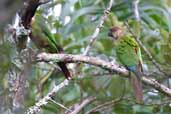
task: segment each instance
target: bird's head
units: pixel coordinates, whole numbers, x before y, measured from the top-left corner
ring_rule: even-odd
[[[109,37],[111,37],[116,40],[122,37],[124,33],[123,32],[122,28],[116,26],[111,28],[110,27],[108,34]]]

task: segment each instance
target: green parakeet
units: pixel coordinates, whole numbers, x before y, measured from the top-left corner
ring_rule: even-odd
[[[47,20],[41,15],[36,13],[32,20],[31,25],[31,32],[30,37],[33,42],[34,42],[37,47],[50,53],[63,53],[63,49],[62,48],[58,43],[54,36],[51,32],[47,24]],[[71,75],[67,67],[65,62],[59,62],[57,63],[58,65],[61,69],[67,79],[71,78]]]
[[[125,34],[123,30],[119,27],[114,27],[110,28],[108,35],[114,39],[116,43],[116,47],[115,48],[117,57],[121,64],[123,64],[127,69],[135,74],[135,76],[130,76],[130,78],[133,88],[135,97],[137,102],[141,103],[143,102],[143,98],[142,85],[140,80],[139,80],[142,75],[142,61],[141,52],[140,48],[138,44],[132,36],[130,35]]]

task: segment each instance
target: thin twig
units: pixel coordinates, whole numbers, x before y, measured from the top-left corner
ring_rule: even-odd
[[[65,109],[70,112],[71,112],[73,111],[63,105],[59,103],[52,99],[48,99],[57,105]]]
[[[165,72],[164,71],[161,67],[160,69],[159,63],[158,65],[157,62],[153,59],[151,54],[150,53],[145,47],[139,39],[139,35],[140,37],[139,33],[136,37],[134,37],[137,41],[139,44],[143,49],[148,57],[152,62],[155,67],[163,74],[166,76],[167,76],[169,75]],[[138,9],[138,5],[140,0],[134,0],[133,3],[134,9],[134,13],[136,21],[140,24],[140,19],[141,21]],[[168,79],[167,82],[168,87],[170,87],[170,84]],[[130,30],[132,29],[129,29],[131,34],[132,34],[134,33]],[[127,24],[127,28],[130,28],[128,24],[126,23]],[[133,36],[135,36],[134,34]],[[139,28],[140,30],[140,27]]]
[[[35,112],[39,112],[39,111],[42,105],[43,106],[47,104],[50,99],[51,101],[51,99],[55,94],[56,93],[61,89],[69,84],[69,80],[65,79],[63,82],[58,85],[55,85],[51,91],[43,98],[38,101],[35,105],[31,107],[27,110],[26,114],[34,114]]]
[[[120,66],[116,64],[110,63],[112,62],[107,62],[103,60],[99,59],[95,57],[86,56],[80,55],[64,54],[52,54],[42,53],[37,56],[37,57],[39,61],[43,61],[47,62],[51,61],[52,62],[56,62],[77,63],[81,62],[96,66],[100,67],[104,69],[109,70],[116,73],[121,74],[121,76],[128,77],[129,77],[129,73],[128,70],[123,67]],[[171,89],[170,89],[164,85],[162,84],[161,84],[154,79],[152,78],[148,78],[145,76],[144,75],[141,79],[144,84],[149,85],[152,87],[165,94],[168,96],[171,96]]]
[[[87,55],[88,53],[88,52],[92,46],[94,42],[95,42],[98,35],[100,31],[103,26],[104,21],[106,20],[112,6],[113,2],[113,0],[110,0],[109,4],[107,8],[104,12],[103,16],[101,17],[100,21],[95,30],[90,38],[90,41],[83,54],[83,55]]]
[[[32,114],[37,111],[39,111],[42,105],[46,105],[48,103],[47,101],[56,93],[62,88],[69,84],[70,81],[68,80],[64,80],[62,83],[54,87],[52,91],[48,93],[45,97],[38,101],[34,106],[30,107],[27,111],[28,114]],[[110,0],[109,5],[105,11],[104,10],[104,15],[102,16],[98,26],[96,27],[95,31],[91,37],[90,43],[89,44],[83,54],[83,55],[87,55],[88,52],[92,45],[95,41],[97,36],[98,36],[99,33],[101,28],[102,28],[104,22],[107,17],[108,14],[112,6],[113,2],[113,0]],[[48,0],[44,0],[47,1],[48,3]]]
[[[128,30],[134,38],[138,43],[141,48],[142,48],[146,55],[153,64],[160,72],[166,76],[170,77],[159,65],[155,60],[155,58],[154,60],[151,54],[147,49],[142,43],[136,36],[131,29],[127,21],[123,24],[125,24]]]
[[[171,103],[170,99],[166,99],[168,100],[165,100],[159,103],[153,103],[149,104],[151,103],[147,104],[143,104],[143,106],[159,106],[160,107]]]
[[[140,18],[139,12],[138,8],[139,10],[138,5],[140,0],[135,0],[133,1],[134,11],[135,17],[137,21],[140,21]]]
[[[75,107],[73,111],[66,114],[76,114],[80,112],[85,106],[96,99],[95,97],[90,97],[85,99],[80,103],[78,103],[75,105],[73,106]]]
[[[90,50],[94,42],[95,42],[97,37],[100,32],[100,31],[103,26],[103,24],[107,18],[108,15],[113,4],[113,0],[110,0],[109,3],[108,7],[104,10],[104,14],[101,16],[99,23],[96,27],[96,28],[90,38],[90,41],[85,50],[83,53],[83,55],[87,55],[89,50]],[[82,77],[83,77],[81,73],[79,72],[78,71],[80,64],[79,62],[76,66],[76,74],[79,74],[81,78]]]
[[[87,114],[91,114],[92,112],[96,112],[100,110],[105,107],[110,105],[110,107],[121,101],[125,99],[126,99],[128,98],[121,97],[110,101],[108,101],[93,108],[87,112],[85,113]]]

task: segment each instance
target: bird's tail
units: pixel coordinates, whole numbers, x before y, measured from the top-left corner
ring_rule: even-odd
[[[138,79],[140,75],[138,76],[130,76],[131,84],[133,88],[134,95],[136,99],[137,102],[139,103],[143,103],[143,93],[142,84],[140,80]]]
[[[71,79],[71,75],[67,67],[65,62],[59,62],[57,63],[58,65],[61,69],[64,74],[66,79]]]
[[[68,68],[67,67],[66,63],[64,62],[59,62],[57,63],[58,65],[61,69],[66,79],[71,79],[71,77],[72,79],[71,74]],[[58,51],[58,53],[62,54],[63,52],[64,54],[64,51],[61,45],[60,47],[60,44],[56,44],[55,42],[56,46],[56,47]]]

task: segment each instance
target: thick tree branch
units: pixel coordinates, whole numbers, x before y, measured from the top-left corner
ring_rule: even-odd
[[[111,62],[107,62],[103,60],[99,59],[95,57],[92,57],[80,55],[63,54],[52,54],[42,53],[38,55],[37,58],[38,61],[53,62],[57,62],[64,61],[70,63],[75,63],[80,62],[89,64],[100,67],[107,70],[114,72],[118,74],[121,74],[121,76],[128,77],[129,74],[127,69],[116,64],[112,64]],[[167,88],[165,85],[161,84],[154,79],[145,77],[144,75],[141,79],[144,84],[149,85],[152,87],[165,94],[168,96],[171,96],[171,89]]]
[[[46,105],[48,103],[47,101],[56,93],[62,88],[69,84],[70,81],[66,79],[67,80],[65,80],[60,84],[56,86],[56,84],[53,89],[53,90],[48,93],[43,99],[39,100],[39,102],[37,102],[34,106],[30,107],[27,111],[28,114],[31,114],[35,112],[35,111],[39,111],[39,110],[42,105]],[[109,5],[107,8],[106,10],[105,8],[104,14],[101,18],[99,23],[96,28],[91,37],[91,39],[83,54],[83,55],[87,55],[88,52],[95,41],[97,36],[98,36],[99,33],[101,28],[102,28],[104,22],[107,17],[108,14],[112,6],[113,2],[113,0],[110,0]],[[38,3],[38,1],[36,6],[35,4],[35,8],[37,8],[40,4],[41,2]],[[31,13],[31,18],[34,14],[34,11],[32,15]],[[25,18],[27,16],[24,16],[23,19],[27,19]],[[77,110],[72,113],[74,113],[78,111],[78,108]],[[30,21],[28,18],[27,21],[30,22]],[[29,23],[28,25],[25,27],[29,27]],[[48,0],[44,0],[47,1],[48,3]],[[46,3],[45,1],[44,3]],[[80,108],[82,108],[81,106]],[[78,65],[79,67],[79,64]]]
[[[39,2],[41,1],[37,0],[25,0],[23,6],[18,13],[16,17],[16,21],[17,20],[12,27],[8,29],[12,29],[12,33],[13,39],[17,48],[17,50],[19,53],[22,52],[22,53],[18,55],[18,52],[17,55],[18,57],[19,55],[21,59],[19,60],[23,67],[21,67],[21,72],[17,78],[14,76],[9,76],[15,80],[14,87],[15,88],[17,88],[15,92],[14,90],[13,100],[12,98],[13,108],[16,110],[20,110],[18,109],[23,108],[23,105],[25,100],[26,86],[25,87],[27,78],[30,74],[31,66],[30,56],[32,52],[31,50],[27,49],[27,51],[23,51],[27,46],[26,47],[28,37],[30,33],[30,30],[29,30],[32,17],[33,17],[39,5],[44,4]],[[15,69],[13,68],[11,69],[15,71]],[[22,58],[21,56],[22,54]],[[12,80],[11,78],[10,80]]]
[[[91,57],[82,55],[78,55],[64,54],[54,54],[42,53],[38,55],[37,58],[38,61],[53,62],[59,62],[64,61],[70,63],[76,63],[80,62],[90,64],[96,66],[98,66],[104,69],[112,71],[120,74],[120,73],[127,77],[129,73],[128,72],[125,68],[115,64],[113,64],[109,62],[104,61],[95,57]]]
[[[19,52],[26,48],[27,41],[28,37],[29,36],[31,32],[30,30],[30,26],[32,18],[36,12],[37,8],[42,4],[44,4],[50,1],[48,0],[49,1],[45,0],[26,0],[25,2],[24,0],[24,4],[23,7],[19,10],[18,15],[19,17],[15,19],[20,21],[18,21],[18,22],[14,24],[14,26],[10,28],[13,34],[13,37]]]

